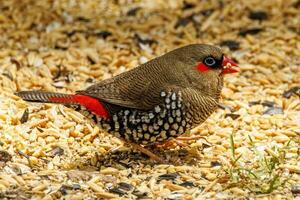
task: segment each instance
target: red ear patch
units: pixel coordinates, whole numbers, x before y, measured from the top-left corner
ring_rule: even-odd
[[[197,70],[201,72],[204,72],[209,70],[209,69],[205,64],[201,63],[199,63],[196,67]]]

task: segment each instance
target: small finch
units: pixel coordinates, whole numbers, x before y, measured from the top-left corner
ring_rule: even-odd
[[[179,136],[202,123],[216,110],[223,85],[223,75],[238,72],[238,66],[223,54],[220,48],[214,46],[202,44],[193,44],[176,49],[165,54],[135,68],[109,79],[104,80],[100,82],[74,94],[67,94],[39,91],[25,91],[17,92],[16,95],[27,101],[47,103],[58,103],[70,106],[92,120],[99,126],[115,136],[120,138],[128,142],[154,159],[161,161],[158,157],[143,148],[145,146],[159,143],[163,143],[171,139]]]

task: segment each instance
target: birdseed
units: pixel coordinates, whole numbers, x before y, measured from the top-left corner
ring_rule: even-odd
[[[147,199],[295,199],[299,198],[300,168],[300,125],[300,102],[299,98],[300,76],[300,24],[299,0],[275,1],[244,0],[240,1],[200,1],[193,0],[139,1],[123,0],[119,1],[97,0],[58,1],[3,0],[0,7],[0,133],[0,197],[4,199],[136,199],[140,198]],[[183,141],[184,147],[176,143],[168,149],[155,148],[151,150],[172,164],[156,164],[140,153],[127,147],[122,141],[100,129],[78,112],[60,105],[28,103],[13,95],[15,91],[40,89],[55,92],[70,93],[86,88],[97,81],[106,79],[133,68],[168,51],[191,43],[203,43],[220,45],[229,56],[238,62],[241,69],[240,73],[225,77],[220,108],[201,125],[185,135],[200,136],[197,140]],[[174,112],[170,118],[174,126],[159,120],[156,124],[167,129],[176,128],[177,120],[182,114]],[[142,125],[137,133],[132,133],[137,137],[142,136]],[[161,132],[158,140],[167,136],[165,132]],[[156,142],[156,136],[151,136],[149,141]],[[156,132],[154,123],[149,130]],[[157,107],[152,111],[158,113],[161,108]],[[160,95],[165,98],[168,94],[164,92]],[[175,96],[165,100],[171,102]],[[162,119],[167,113],[161,113]]]

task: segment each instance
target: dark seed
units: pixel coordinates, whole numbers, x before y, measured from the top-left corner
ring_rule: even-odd
[[[273,107],[277,104],[276,103],[271,101],[265,100],[267,101],[262,102],[262,105],[268,107]]]
[[[261,20],[266,20],[268,17],[267,13],[263,11],[252,11],[251,13],[250,11],[249,18],[253,20],[258,20],[263,21]]]
[[[91,20],[82,16],[80,16],[76,18],[78,19],[76,20],[84,22],[89,22]]]
[[[175,29],[181,26],[183,27],[187,26],[190,22],[193,22],[193,15],[186,17],[182,17],[178,18],[178,19],[174,27]]]
[[[201,186],[197,188],[201,191],[202,191],[206,188],[203,186]]]
[[[135,33],[134,37],[138,43],[147,44],[152,45],[154,43],[159,43],[157,41],[153,39],[143,38],[139,35],[136,33]]]
[[[207,143],[204,142],[202,143],[203,149],[205,148],[207,148],[211,147],[211,145]]]
[[[20,121],[22,124],[28,121],[29,115],[29,111],[27,107],[24,111],[24,112],[20,120]]]
[[[293,185],[291,189],[291,192],[294,194],[300,194],[300,185]]]
[[[283,114],[284,114],[284,113],[281,107],[269,107],[266,111],[265,110],[263,114],[268,115]]]
[[[216,161],[212,161],[211,164],[212,167],[218,166],[222,166],[222,164],[220,162]]]
[[[108,38],[107,37],[112,35],[112,33],[108,31],[97,31],[99,32],[95,32],[95,35],[104,39]]]
[[[183,2],[184,4],[182,9],[184,10],[191,9],[195,7],[195,4],[193,4],[185,1]]]
[[[85,82],[88,83],[93,83],[94,81],[94,79],[92,78],[87,78]]]
[[[283,96],[283,97],[288,98],[290,98],[294,92],[294,90],[292,89],[288,89],[290,90],[284,91]]]
[[[119,188],[124,190],[128,191],[134,188],[133,185],[123,182],[120,182],[119,184]]]
[[[64,78],[67,83],[71,83],[74,79],[72,72],[71,72],[67,74]]]
[[[298,34],[299,36],[300,34],[300,28],[298,27],[292,26],[288,26],[288,30],[289,30]]]
[[[62,156],[64,153],[64,149],[61,148],[61,147],[57,147],[55,148],[51,151],[54,156],[59,155],[57,156]]]
[[[294,87],[292,87],[292,88],[288,90],[283,93],[283,97],[288,98],[289,98],[294,94],[298,95],[300,98],[300,87],[298,86]]]
[[[246,36],[247,34],[254,35],[259,33],[264,30],[261,28],[252,28],[246,29],[248,28],[244,29],[241,29],[239,33],[240,36]]]
[[[62,66],[57,66],[58,71],[57,72],[55,75],[55,77],[54,75],[52,79],[54,80],[58,79],[61,75],[62,72],[61,67]]]
[[[19,167],[16,166],[11,169],[15,172],[13,173],[16,173],[17,175],[21,175],[24,174],[23,170]],[[41,178],[43,177],[41,176],[40,176]]]
[[[164,174],[159,176],[158,178],[159,182],[161,180],[175,180],[178,176],[178,174],[176,173],[172,173],[168,174]]]
[[[178,33],[176,33],[176,36],[180,38],[183,38],[184,37],[184,33],[182,32]],[[174,27],[175,27],[175,26],[174,25]]]
[[[297,87],[297,89],[295,89],[294,94],[296,94],[299,98],[300,96],[300,87]]]
[[[69,186],[62,185],[59,190],[60,191],[62,195],[66,195],[67,193],[67,187]]]
[[[258,105],[262,104],[261,103],[261,101],[259,100],[257,101],[251,101],[249,102],[249,106]]]
[[[190,181],[186,181],[182,183],[181,182],[180,186],[187,187],[195,187],[194,183]]]
[[[109,189],[109,192],[115,193],[121,196],[125,195],[127,193],[122,190],[116,187],[113,188]]]
[[[78,184],[73,184],[72,187],[72,189],[76,190],[81,189],[81,186]]]
[[[56,81],[57,82],[66,81],[68,83],[72,82],[74,80],[73,76],[73,72],[71,72],[64,68],[62,70],[61,66],[57,66],[58,70],[54,77],[53,76],[53,80],[55,83],[53,85],[56,87],[60,87],[59,85],[55,85]]]
[[[5,163],[11,160],[12,158],[12,157],[7,151],[1,150],[0,151],[0,160],[1,162],[5,162]]]
[[[136,16],[137,12],[141,9],[140,7],[137,7],[133,8],[129,10],[128,11],[126,14],[128,16]]]
[[[54,49],[61,50],[67,50],[68,48],[69,47],[64,47],[57,45],[56,46],[55,44]]]
[[[16,64],[18,70],[19,69],[23,66],[22,65],[21,62],[14,57],[12,57],[11,60],[12,63]]]
[[[147,192],[143,192],[139,190],[135,190],[131,193],[134,195],[138,197],[138,198],[142,198],[147,196],[149,194]]]
[[[203,16],[207,16],[206,17],[211,15],[213,13],[214,9],[207,9],[200,12]]]
[[[13,77],[13,76],[10,71],[5,70],[2,74],[4,76],[5,76],[12,81],[14,80]]]
[[[41,158],[39,159],[45,162],[46,163],[50,163],[48,162],[50,161],[45,158]]]
[[[27,159],[29,159],[29,156],[21,151],[18,151],[18,154],[25,157]]]
[[[45,131],[39,127],[37,127],[37,130],[42,133]]]
[[[91,56],[87,55],[87,58],[91,65],[92,63],[92,65],[95,64],[96,64],[95,59],[94,60]]]
[[[180,156],[187,156],[188,154],[188,150],[184,149],[179,149],[178,154]]]
[[[221,42],[220,45],[223,46],[227,46],[230,50],[235,51],[233,50],[238,50],[240,47],[240,43],[234,40],[225,40]]]
[[[229,117],[233,119],[234,121],[236,119],[241,115],[237,114],[229,113],[225,115],[225,118]]]
[[[220,103],[218,105],[219,108],[224,109],[222,110],[228,109],[232,112],[233,112],[233,108],[229,105]]]
[[[75,30],[70,31],[66,32],[66,34],[68,37],[72,37],[73,35],[77,33],[77,31]]]

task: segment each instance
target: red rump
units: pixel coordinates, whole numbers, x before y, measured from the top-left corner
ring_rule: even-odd
[[[106,119],[109,117],[109,114],[103,105],[99,100],[88,96],[80,95],[73,95],[69,97],[71,98],[61,97],[52,97],[48,99],[54,102],[69,103],[77,103],[83,106],[90,111],[99,116]]]

